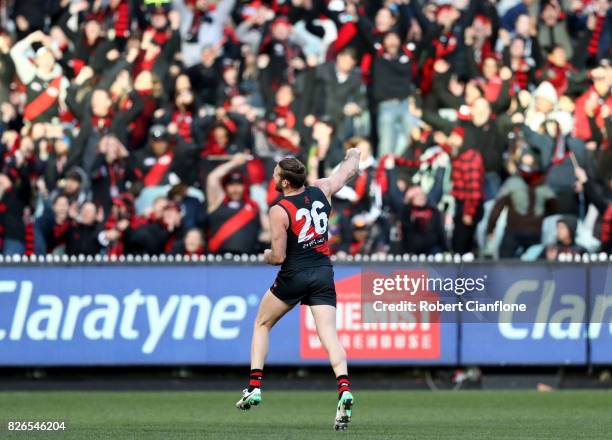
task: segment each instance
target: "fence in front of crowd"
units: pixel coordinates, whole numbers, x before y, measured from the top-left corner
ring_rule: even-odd
[[[549,263],[495,262],[463,261],[452,256],[429,262],[423,257],[360,258],[337,261],[334,267],[338,297],[338,332],[353,364],[376,365],[612,365],[612,282],[608,276],[610,265],[602,255],[580,257],[581,262]],[[181,256],[104,258],[84,257],[65,258],[49,256],[2,258],[0,266],[0,366],[215,365],[248,365],[252,325],[260,298],[273,282],[277,268],[263,265],[259,256],[185,258]],[[504,321],[464,310],[447,314],[439,324],[414,321],[367,323],[361,319],[363,273],[398,268],[447,279],[486,278],[486,297],[492,302],[512,297],[525,303],[532,312],[532,320],[514,319],[507,314]],[[307,308],[296,307],[272,330],[269,365],[314,365],[327,363]]]

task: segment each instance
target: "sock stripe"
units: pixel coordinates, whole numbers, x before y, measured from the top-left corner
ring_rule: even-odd
[[[253,369],[250,371],[249,380],[249,384],[248,388],[250,392],[254,388],[261,388],[261,386],[263,375],[263,370],[259,369]]]
[[[340,398],[343,392],[348,391],[350,392],[350,381],[347,375],[341,375],[336,378],[337,379],[338,391],[339,398]]]

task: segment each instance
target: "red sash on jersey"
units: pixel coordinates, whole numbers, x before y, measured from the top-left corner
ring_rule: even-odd
[[[225,241],[237,231],[254,219],[256,217],[258,210],[256,205],[251,201],[246,201],[244,206],[235,214],[223,223],[223,224],[209,240],[208,245],[209,251],[213,252],[217,252]]]
[[[157,159],[156,163],[152,166],[148,173],[145,176],[143,180],[145,186],[155,186],[159,184],[166,173],[170,167],[172,163],[173,153],[169,152]]]
[[[32,121],[46,111],[58,101],[60,86],[62,78],[61,75],[53,79],[48,88],[39,95],[31,102],[25,106],[24,113],[24,119],[28,121]]]

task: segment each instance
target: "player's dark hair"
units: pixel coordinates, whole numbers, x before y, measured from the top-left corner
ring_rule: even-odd
[[[280,169],[280,178],[288,181],[290,185],[294,188],[301,188],[305,184],[306,178],[306,168],[303,163],[294,157],[286,157],[279,162],[278,165]]]

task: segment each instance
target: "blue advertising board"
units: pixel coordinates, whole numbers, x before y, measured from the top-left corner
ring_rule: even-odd
[[[588,332],[590,345],[590,362],[593,364],[612,364],[612,280],[610,266],[606,264],[598,265],[592,267],[589,274],[590,295],[589,306],[589,312],[591,317],[591,321],[588,328]]]
[[[260,298],[273,282],[277,269],[272,267],[239,265],[199,266],[76,266],[0,267],[0,366],[90,365],[133,365],[248,364],[253,323]],[[306,325],[298,307],[290,312],[276,325],[271,334],[268,364],[326,364],[325,357],[309,354],[301,344],[306,339],[299,334],[306,332]],[[440,352],[436,357],[399,359],[384,355],[356,358],[355,363],[403,363],[456,364],[456,326],[445,325],[440,332]],[[357,266],[338,266],[335,271],[337,281],[361,273]],[[350,309],[339,302],[339,313]]]
[[[486,274],[487,279],[485,292],[477,294],[481,302],[492,303],[502,301],[507,304],[516,303],[525,305],[526,312],[496,311],[492,312],[462,311],[461,323],[460,359],[463,364],[494,365],[531,364],[586,364],[587,356],[585,331],[588,320],[586,304],[587,300],[586,271],[585,266],[533,265],[518,264],[502,265],[466,265],[462,271],[463,276],[468,277]],[[466,302],[473,298],[463,298]]]
[[[74,265],[0,266],[0,366],[132,365],[248,365],[253,322],[260,299],[273,282],[278,268],[260,265]],[[338,331],[352,364],[379,365],[451,365],[466,364],[497,365],[612,364],[612,288],[607,265],[514,264],[426,265],[420,268],[431,278],[454,279],[486,277],[485,290],[458,295],[458,302],[466,303],[470,300],[520,302],[526,304],[528,312],[523,314],[463,311],[444,315],[441,323],[427,326],[390,323],[374,324],[364,322],[361,316],[359,292],[363,273],[375,267],[339,264],[334,267],[338,300]],[[272,331],[268,364],[285,365],[327,364],[326,356],[319,342],[307,308],[296,307],[283,318]],[[399,267],[417,269],[414,264]]]

